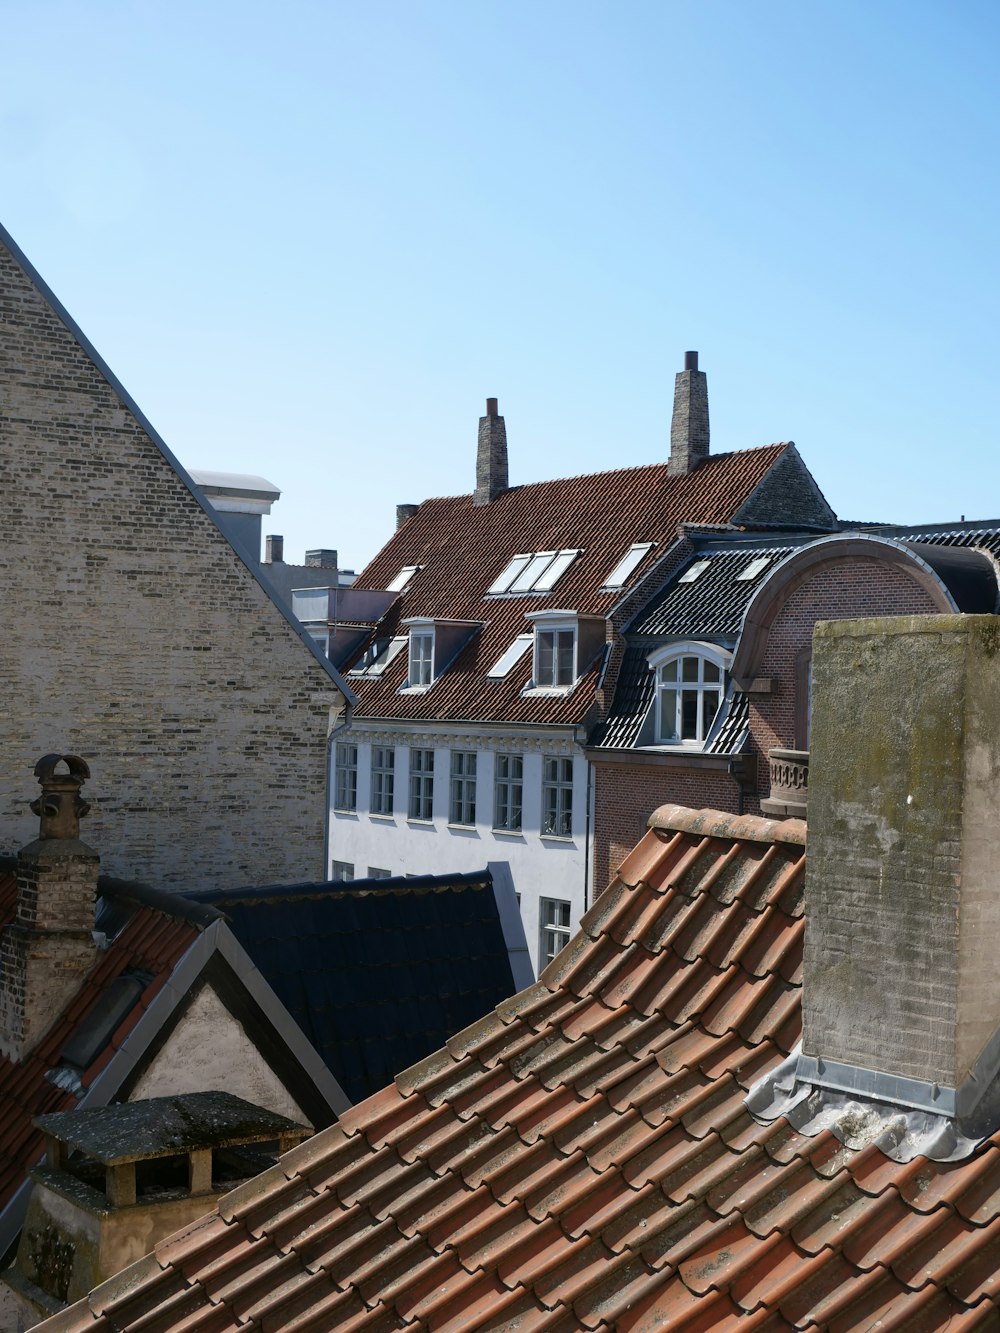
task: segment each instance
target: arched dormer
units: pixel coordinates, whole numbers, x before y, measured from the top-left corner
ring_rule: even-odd
[[[941,613],[994,613],[998,604],[998,573],[996,563],[987,552],[976,549],[908,542],[868,533],[844,533],[818,539],[795,552],[773,569],[761,583],[745,610],[730,673],[739,687],[749,689],[760,671],[772,625],[795,591],[824,564],[855,558],[882,562],[907,574]],[[849,618],[866,614],[861,599]]]
[[[649,655],[648,662],[656,677],[653,716],[653,744],[703,749],[726,695],[727,675],[731,653],[709,642],[689,641],[665,645]]]

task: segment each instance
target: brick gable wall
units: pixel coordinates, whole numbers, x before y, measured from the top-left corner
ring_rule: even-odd
[[[758,798],[765,797],[769,789],[768,752],[773,747],[796,748],[796,724],[797,660],[803,649],[810,649],[815,621],[894,615],[934,614],[939,610],[930,597],[907,573],[882,561],[855,557],[835,560],[817,566],[793,592],[771,626],[759,674],[773,679],[776,687],[773,694],[751,696],[750,723],[752,741],[757,751]],[[759,803],[747,806],[750,813],[759,812]]]
[[[5,605],[0,653],[3,707],[0,711],[0,850],[11,851],[33,836],[31,771],[38,756],[48,751],[80,753],[94,769],[87,837],[100,850],[105,871],[158,884],[191,883],[215,887],[316,877],[322,873],[326,738],[331,704],[341,698],[333,681],[287,623],[95,363],[6,248],[0,243],[0,477],[5,503],[4,537],[0,550]]]

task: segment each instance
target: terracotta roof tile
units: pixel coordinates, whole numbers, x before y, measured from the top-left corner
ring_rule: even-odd
[[[359,699],[358,717],[440,718],[555,723],[580,722],[591,707],[599,674],[596,663],[570,693],[557,697],[521,696],[531,667],[528,653],[500,680],[485,675],[525,627],[525,612],[556,606],[587,614],[606,614],[676,541],[679,523],[729,523],[788,446],[779,444],[745,452],[711,456],[687,477],[667,477],[664,463],[511,488],[487,506],[475,506],[470,495],[426,500],[355,581],[358,589],[385,588],[405,565],[422,567],[380,622],[379,636],[394,633],[402,619],[415,615],[483,622],[454,662],[424,694],[398,694],[406,673],[406,654],[400,654],[378,678],[350,677]],[[548,594],[488,597],[486,591],[516,552],[580,549],[581,553]],[[638,540],[649,541],[654,547],[623,589],[601,591],[614,564]]]
[[[747,1087],[781,1062],[798,1030],[803,844],[801,827],[669,807],[627,861],[632,887],[618,882],[584,918],[580,934],[531,987],[345,1115],[344,1122],[285,1155],[278,1168],[223,1200],[218,1214],[160,1247],[160,1266],[118,1303],[130,1333],[151,1319],[184,1318],[198,1301],[208,1318],[277,1320],[279,1311],[294,1311],[292,1329],[441,1329],[740,1330],[896,1328],[934,1333],[998,1325],[1000,1306],[1000,1135],[961,1163],[893,1162],[875,1145],[853,1151],[824,1130],[810,1139],[782,1120],[758,1126],[743,1105]]]

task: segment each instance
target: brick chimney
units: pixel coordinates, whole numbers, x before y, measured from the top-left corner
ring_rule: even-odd
[[[498,414],[498,399],[488,398],[486,404],[486,415],[479,419],[476,473],[475,506],[489,504],[508,488],[508,463],[506,435],[504,418]]]
[[[939,615],[818,624],[814,636],[808,865],[805,892],[806,928],[803,985],[803,1045],[797,1073],[814,1084],[960,1118],[971,1114],[1000,1065],[1000,972],[997,962],[1000,906],[1000,617],[985,615]]]
[[[698,352],[689,350],[685,355],[684,370],[676,374],[674,401],[671,428],[671,444],[667,475],[684,475],[694,471],[701,461],[708,457],[710,436],[707,385],[706,374],[698,369]]]
[[[283,536],[279,535],[268,535],[265,540],[265,563],[269,564],[276,563],[283,563]]]
[[[397,532],[416,512],[419,506],[411,503],[404,503],[396,505],[396,522],[395,527]]]
[[[79,839],[79,820],[91,808],[79,791],[90,772],[85,760],[75,755],[49,754],[40,759],[34,771],[43,792],[29,807],[40,817],[39,837],[20,851],[17,860],[17,898],[14,922],[2,932],[0,951],[0,1053],[17,1062],[29,1054],[60,1014],[98,958],[98,950],[93,936],[99,855]]]

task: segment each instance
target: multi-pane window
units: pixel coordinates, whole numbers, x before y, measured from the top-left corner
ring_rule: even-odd
[[[335,809],[342,811],[355,811],[357,807],[357,784],[358,746],[350,743],[338,743],[336,747],[336,756]]]
[[[429,631],[412,631],[410,635],[410,648],[408,682],[410,686],[428,685],[432,682],[434,635]]]
[[[494,829],[520,832],[522,825],[523,756],[519,754],[498,753],[495,760],[494,793]]]
[[[371,866],[368,866],[367,877],[370,879],[386,879],[391,877],[390,869]]]
[[[392,815],[394,808],[394,747],[373,746],[371,764],[371,793],[370,810],[373,815]]]
[[[415,820],[431,820],[433,813],[433,787],[434,751],[430,749],[411,749],[409,753],[409,793],[408,818]]]
[[[476,763],[477,757],[476,752],[452,751],[451,758],[450,824],[458,825],[474,825],[476,821]]]
[[[537,629],[536,637],[535,685],[545,687],[565,686],[573,684],[575,677],[575,655],[576,633],[574,629]]]
[[[542,757],[542,833],[553,836],[572,836],[573,762],[572,757]]]
[[[342,861],[333,860],[331,864],[331,871],[330,878],[334,881],[349,881],[354,879],[354,864]]]
[[[540,963],[542,967],[551,962],[563,947],[568,943],[570,936],[570,917],[571,905],[568,901],[542,898],[540,902]]]
[[[658,740],[666,744],[703,744],[721,704],[723,695],[724,670],[717,660],[698,654],[685,654],[670,659],[657,667],[657,694]]]

